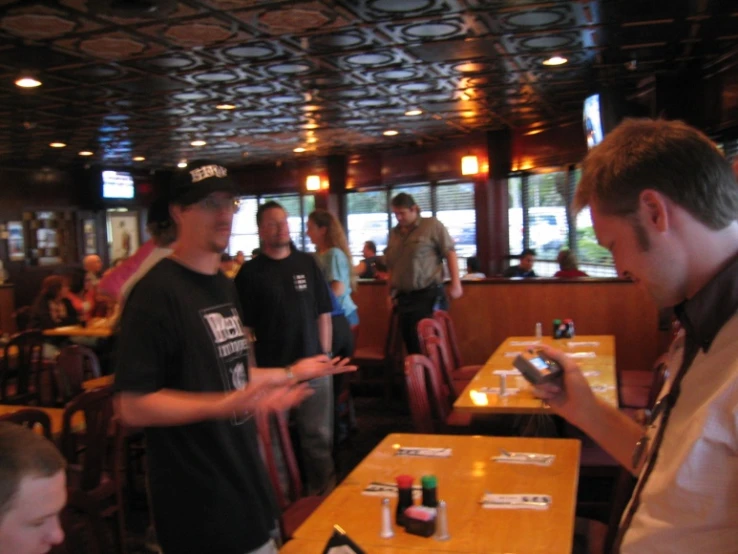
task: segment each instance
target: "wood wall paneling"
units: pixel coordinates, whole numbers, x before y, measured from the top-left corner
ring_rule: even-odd
[[[663,341],[658,328],[658,312],[644,291],[628,281],[612,280],[598,280],[575,282],[544,280],[529,281],[489,280],[488,281],[464,283],[464,296],[451,302],[450,312],[455,323],[462,354],[466,364],[482,364],[507,336],[533,335],[536,322],[542,322],[545,333],[549,333],[554,318],[573,318],[577,334],[615,334],[617,363],[619,369],[649,369],[663,347]],[[388,289],[385,283],[375,282],[371,283],[361,282],[354,296],[359,309],[360,323],[359,346],[382,345],[386,336],[389,318]]]

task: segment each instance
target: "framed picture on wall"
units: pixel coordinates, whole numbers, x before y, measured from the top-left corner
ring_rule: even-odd
[[[139,216],[138,212],[130,211],[123,212],[109,211],[107,215],[108,242],[109,250],[109,257],[111,265],[117,260],[127,258],[137,250],[140,242],[139,231]]]
[[[96,223],[94,219],[83,219],[83,237],[84,251],[85,255],[97,254]]]
[[[26,255],[25,250],[25,243],[23,225],[21,221],[12,221],[7,223],[8,237],[8,245],[9,259],[12,261],[23,261]]]

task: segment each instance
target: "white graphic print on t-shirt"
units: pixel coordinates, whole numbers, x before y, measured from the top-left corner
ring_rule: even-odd
[[[307,290],[307,280],[305,274],[297,274],[293,275],[293,279],[295,290],[300,291]]]
[[[225,391],[239,390],[245,387],[248,381],[248,343],[243,332],[243,326],[236,308],[231,303],[215,306],[199,311],[212,342],[218,362],[218,367]],[[235,426],[246,421],[249,417],[233,415],[232,422]]]

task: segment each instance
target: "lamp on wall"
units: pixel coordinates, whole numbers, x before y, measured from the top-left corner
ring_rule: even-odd
[[[462,157],[461,164],[461,171],[462,175],[475,175],[479,173],[479,163],[478,159],[476,155],[467,155]]]
[[[308,175],[306,179],[306,183],[305,183],[307,191],[319,191],[321,188],[321,180],[320,175],[315,174],[311,175]]]

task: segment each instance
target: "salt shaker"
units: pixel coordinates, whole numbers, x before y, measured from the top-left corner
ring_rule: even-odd
[[[537,322],[535,326],[535,336],[537,340],[541,340],[543,336],[542,324],[541,322]]]
[[[436,540],[443,541],[450,539],[450,535],[448,529],[447,508],[445,500],[439,500],[437,510],[436,533],[434,537]]]
[[[386,539],[394,537],[394,532],[392,527],[391,518],[390,502],[388,498],[383,498],[381,502],[381,525],[380,538]]]

